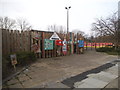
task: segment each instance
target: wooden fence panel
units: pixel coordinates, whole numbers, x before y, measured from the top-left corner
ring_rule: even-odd
[[[2,46],[2,52],[3,56],[5,56],[11,53],[15,53],[21,51],[30,51],[31,47],[31,42],[30,39],[31,41],[30,37],[31,39],[30,35],[30,31],[26,31],[24,32],[22,31],[20,32],[17,30],[12,31],[14,30],[7,30],[3,29],[2,32],[2,44],[3,48]]]
[[[27,31],[25,31],[24,34],[24,40],[25,40],[23,44],[24,44],[24,51],[27,51]]]
[[[6,30],[6,35],[7,33],[6,38],[7,38],[6,42],[7,48],[6,46],[7,51],[6,51],[8,55],[10,52],[10,37],[9,39],[10,35],[9,30]]]
[[[12,36],[13,42],[12,42],[13,54],[15,51],[15,34],[13,30],[12,29],[13,32],[12,33],[13,35]]]
[[[5,34],[5,30],[2,30],[2,54],[5,55],[5,45],[6,43],[5,38],[6,38]]]
[[[38,43],[40,48],[41,54],[39,53],[41,58],[45,58],[54,57],[58,56],[57,53],[57,46],[55,44],[55,40],[54,43],[54,49],[52,50],[44,50],[44,39],[49,39],[53,34],[53,32],[49,32],[35,31],[21,31],[21,32],[17,30],[2,30],[3,37],[2,38],[3,43],[2,41],[3,48],[2,46],[3,54],[4,55],[6,55],[10,53],[14,53],[22,51],[32,51],[31,49],[32,43],[33,45],[32,34],[34,34],[34,32],[39,34],[40,36],[40,40],[38,40]],[[60,56],[64,55],[62,53],[62,47],[60,47],[60,52],[59,57]],[[65,35],[64,34],[60,34],[60,37],[63,39]]]
[[[15,52],[17,52],[17,30],[14,30],[14,44]]]
[[[20,50],[20,32],[18,31],[16,31],[16,46],[17,50],[15,51],[19,52]]]
[[[10,35],[10,40],[11,40],[10,44],[11,50],[11,54],[13,51],[13,30],[11,30]]]
[[[26,51],[31,51],[31,31],[28,31],[28,40],[27,38],[28,42],[28,50]]]
[[[29,31],[27,31],[26,34],[25,38],[26,36],[26,51],[29,51]]]
[[[25,32],[21,31],[21,38],[20,36],[21,40],[21,51],[24,51],[24,44],[25,42],[24,37],[24,33]]]
[[[9,36],[10,40],[10,54],[12,51],[12,39],[11,30],[10,32],[10,38]]]

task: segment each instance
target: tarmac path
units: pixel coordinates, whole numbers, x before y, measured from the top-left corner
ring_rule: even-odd
[[[47,87],[47,84],[55,82],[60,82],[70,77],[75,76],[83,72],[93,69],[102,65],[106,63],[116,59],[117,57],[112,55],[108,55],[104,53],[100,53],[93,50],[88,50],[90,51],[85,51],[85,53],[83,54],[73,54],[69,56],[56,57],[54,58],[40,59],[36,62],[32,64],[29,68],[15,77],[10,80],[4,85],[3,84],[3,88],[40,88]]]

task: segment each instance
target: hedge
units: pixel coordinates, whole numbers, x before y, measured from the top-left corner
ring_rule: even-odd
[[[120,47],[119,49],[118,47],[116,51],[115,47],[110,48],[108,47],[100,47],[102,48],[97,48],[96,51],[99,52],[104,52],[111,55],[120,55]]]

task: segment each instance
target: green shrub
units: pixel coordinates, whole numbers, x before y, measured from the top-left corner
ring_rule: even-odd
[[[35,54],[36,53],[30,52],[18,52],[16,53],[17,61],[18,62],[16,66],[24,66],[28,65],[33,62],[37,60]],[[10,55],[12,54],[9,54],[9,55],[2,57],[2,72],[3,78],[2,76],[3,79],[10,75],[14,70],[12,69],[14,69],[11,63]]]
[[[19,52],[17,53],[16,53],[18,65],[22,65],[20,66],[26,65],[37,60],[36,59],[35,53],[31,52]]]
[[[104,47],[100,47],[102,48],[97,48],[96,51],[99,52],[110,52],[116,50],[114,48]]]
[[[104,52],[111,55],[120,55],[120,48],[116,48],[118,49],[116,51],[115,47],[110,48],[108,47],[104,47],[96,49],[97,52]]]
[[[32,62],[36,61],[36,57],[34,52],[17,52],[16,55],[18,64],[17,62],[17,65],[22,66],[30,64]],[[11,55],[10,53],[7,57],[6,55],[6,60],[10,62],[7,63],[11,66],[11,62],[10,55]]]
[[[2,79],[3,79],[10,75],[11,71],[9,65],[10,61],[9,61],[3,57],[2,58]]]

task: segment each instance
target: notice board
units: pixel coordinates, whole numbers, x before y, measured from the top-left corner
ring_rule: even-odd
[[[53,50],[53,40],[45,39],[44,40],[44,49],[47,50]]]

